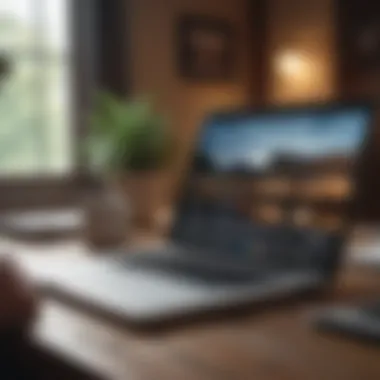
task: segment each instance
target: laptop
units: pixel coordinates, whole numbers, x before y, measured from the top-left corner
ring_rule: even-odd
[[[197,138],[190,166],[176,200],[175,215],[167,243],[144,249],[134,249],[89,259],[84,263],[62,265],[47,286],[53,293],[103,314],[127,322],[146,325],[186,318],[209,312],[244,307],[313,291],[322,290],[331,283],[338,268],[348,228],[348,207],[355,191],[354,165],[361,151],[371,123],[371,107],[361,104],[349,104],[260,110],[260,112],[244,111],[219,113],[206,119]]]

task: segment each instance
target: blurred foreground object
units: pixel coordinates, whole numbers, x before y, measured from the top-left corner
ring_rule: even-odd
[[[35,318],[37,309],[37,298],[33,288],[23,272],[13,260],[7,257],[0,258],[0,337],[11,332],[23,335],[27,333]]]

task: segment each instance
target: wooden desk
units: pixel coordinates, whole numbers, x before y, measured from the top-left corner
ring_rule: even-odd
[[[261,311],[253,310],[228,318],[194,324],[171,330],[164,330],[151,333],[136,332],[85,313],[56,300],[45,300],[33,336],[34,345],[41,351],[54,356],[68,366],[79,367],[100,379],[135,380],[207,380],[299,380],[376,380],[380,379],[380,347],[371,346],[315,331],[310,324],[310,313],[319,306],[344,301],[355,301],[372,296],[380,296],[380,275],[367,270],[346,268],[333,288],[324,296],[302,301],[293,301],[280,306],[271,306]]]

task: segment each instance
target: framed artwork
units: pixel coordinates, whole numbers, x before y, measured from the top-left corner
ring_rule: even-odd
[[[177,50],[178,54],[177,61],[179,74],[184,78],[192,80],[205,81],[222,81],[231,79],[234,75],[235,63],[235,34],[232,25],[227,21],[217,18],[209,16],[193,14],[184,14],[179,17],[177,28],[178,46]]]

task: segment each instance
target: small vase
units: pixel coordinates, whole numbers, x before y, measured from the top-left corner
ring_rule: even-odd
[[[115,248],[123,246],[128,240],[130,234],[129,230],[131,226],[130,220],[131,218],[128,200],[121,192],[118,187],[108,184],[101,188],[90,191],[85,200],[85,238],[89,245],[94,248]]]

